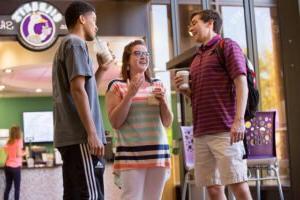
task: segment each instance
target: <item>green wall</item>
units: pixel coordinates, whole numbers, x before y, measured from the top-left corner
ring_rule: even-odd
[[[12,125],[18,125],[23,126],[22,121],[22,113],[30,111],[52,111],[52,97],[23,97],[21,98],[0,98],[0,129],[8,129]],[[174,120],[171,129],[168,129],[168,136],[171,145],[172,143],[172,139],[177,139],[181,137],[179,133],[179,125],[177,121],[177,113],[176,94],[172,94],[171,97],[172,105],[172,109],[174,116]],[[103,121],[104,123],[105,129],[113,133],[113,130],[109,122],[106,110],[104,106],[105,97],[100,95],[99,99],[102,110]]]
[[[22,113],[28,111],[51,111],[52,109],[51,97],[38,97],[36,98],[1,98],[0,101],[0,128],[8,128],[12,125],[18,125],[22,126]]]
[[[52,98],[50,97],[26,97],[22,98],[0,98],[0,128],[4,128],[7,129],[12,125],[18,125],[22,126],[22,114],[23,112],[32,111],[52,111]],[[104,103],[104,96],[100,96],[99,99],[102,106],[102,112],[104,124],[106,130],[112,131],[112,129],[109,123],[106,111],[107,110],[103,107]]]

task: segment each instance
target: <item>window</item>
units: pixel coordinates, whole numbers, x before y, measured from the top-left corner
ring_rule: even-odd
[[[241,6],[221,6],[221,13],[223,21],[223,37],[226,38],[231,38],[238,43],[246,55],[247,51],[246,32],[245,27],[244,12],[244,8]]]
[[[278,120],[277,127],[282,128],[286,127],[284,94],[283,83],[282,71],[280,63],[279,40],[279,28],[277,22],[277,13],[275,8],[267,7],[255,7],[255,14],[257,37],[257,41],[259,61],[259,74],[261,97],[261,106],[262,110],[277,110]]]
[[[171,36],[170,37],[171,32],[170,30],[171,28],[168,17],[168,9],[167,5],[152,5],[151,22],[151,28],[152,48],[153,52],[152,53],[153,57],[154,71],[166,71],[166,62],[170,60],[170,54],[171,54],[170,50]]]
[[[261,110],[276,110],[276,135],[277,139],[276,141],[277,155],[280,161],[281,175],[283,177],[289,177],[288,157],[286,121],[285,102],[283,80],[283,76],[281,64],[279,40],[280,42],[279,34],[280,32],[277,19],[278,16],[276,7],[255,7],[255,15],[256,29],[259,64],[259,72],[258,76],[260,85],[261,105]],[[284,184],[289,184],[289,180],[287,178]]]

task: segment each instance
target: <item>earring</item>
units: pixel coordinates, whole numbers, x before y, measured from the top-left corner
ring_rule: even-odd
[[[129,64],[127,67],[127,71],[129,71]]]

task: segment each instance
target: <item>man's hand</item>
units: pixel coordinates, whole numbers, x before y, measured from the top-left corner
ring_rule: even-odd
[[[175,76],[174,83],[175,83],[176,91],[177,91],[189,97],[191,96],[191,92],[190,88],[182,89],[180,89],[180,85],[183,84],[183,80],[184,81],[182,76]]]
[[[99,140],[96,135],[96,133],[90,133],[88,136],[88,144],[90,148],[90,152],[92,155],[99,156],[99,157],[104,156],[104,145]]]
[[[99,70],[105,71],[113,64],[115,60],[114,59],[107,63],[104,63],[102,56],[100,54],[96,54],[97,61],[99,66],[98,69]]]
[[[230,139],[231,146],[234,143],[241,141],[244,139],[245,127],[245,123],[243,119],[237,119],[239,120],[234,120],[233,124],[231,128],[230,135],[231,141]]]

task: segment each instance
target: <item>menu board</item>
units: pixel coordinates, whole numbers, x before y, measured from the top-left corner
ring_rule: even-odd
[[[53,140],[53,112],[49,111],[45,111],[43,112],[23,112],[23,117],[24,137],[24,142],[26,143],[47,142],[52,142]]]
[[[7,142],[9,135],[9,129],[0,129],[0,147],[3,147]]]

